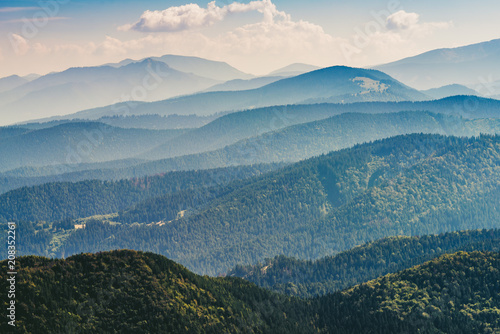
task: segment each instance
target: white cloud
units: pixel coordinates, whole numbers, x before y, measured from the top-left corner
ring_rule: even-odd
[[[0,8],[0,13],[6,13],[24,11],[38,10],[41,8],[39,7],[2,7],[4,8]]]
[[[214,1],[208,3],[207,8],[202,8],[198,5],[193,3],[180,6],[170,7],[162,11],[145,11],[136,23],[124,25],[118,28],[121,31],[125,31],[134,30],[144,32],[174,32],[209,26],[224,19],[228,14],[254,11],[258,11],[264,15],[264,21],[270,22],[274,17],[279,16],[286,18],[288,14],[278,11],[275,5],[269,0],[261,0],[259,1],[253,1],[247,4],[237,3],[235,2],[219,8]]]
[[[401,10],[392,14],[387,18],[386,25],[389,30],[403,30],[408,29],[417,25],[419,20],[419,14],[415,13],[408,13],[403,10]]]
[[[47,40],[28,41],[19,35],[12,35],[10,39],[18,55],[24,55],[24,62],[35,65],[25,71],[40,71],[36,66],[43,63],[52,70],[72,66],[87,66],[119,61],[125,58],[139,59],[144,57],[174,54],[194,56],[227,62],[244,71],[256,74],[262,74],[294,62],[302,62],[322,66],[341,64],[353,66],[363,66],[372,65],[402,58],[422,51],[418,42],[433,32],[452,26],[450,22],[421,22],[419,14],[402,11],[387,14],[354,29],[351,38],[343,39],[329,35],[320,25],[302,20],[294,20],[288,13],[281,11],[269,0],[260,0],[247,3],[232,3],[219,8],[213,1],[205,9],[193,4],[177,7],[170,7],[164,11],[146,12],[142,15],[140,21],[119,29],[148,32],[137,38],[126,39],[122,37],[106,36],[99,42],[64,43],[60,44]],[[212,24],[243,12],[256,12],[262,15],[252,15],[244,18],[253,20],[251,24],[238,25],[238,17],[223,26],[225,30],[214,29],[208,34],[202,29],[195,28]],[[349,46],[353,51],[347,54],[342,49],[343,44]],[[161,33],[164,31],[176,33]],[[230,24],[233,28],[227,29]]]
[[[420,41],[439,30],[446,29],[453,26],[453,22],[420,22],[420,14],[407,12],[403,10],[392,13],[387,12],[385,19],[378,14],[373,21],[366,22],[363,26],[359,26],[354,29],[355,34],[351,37],[347,43],[342,43],[340,46],[344,55],[345,62],[352,65],[363,66],[372,65],[410,56],[424,51],[420,48]]]
[[[24,55],[29,51],[30,47],[28,42],[25,38],[20,35],[16,34],[12,34],[8,36],[15,54],[19,56],[23,56]]]
[[[126,41],[108,38],[100,47],[100,51],[107,53],[116,52],[125,55],[132,51],[148,50],[152,53],[157,50],[157,54],[166,53],[177,53],[230,61],[236,66],[248,71],[254,71],[259,67],[261,72],[294,62],[306,62],[324,65],[339,63],[341,56],[337,44],[341,40],[326,33],[321,26],[303,20],[294,21],[288,13],[278,10],[271,0],[259,0],[244,4],[235,2],[221,7],[212,2],[204,9],[195,4],[169,8],[163,11],[146,11],[139,21],[133,24],[120,27],[119,30],[134,30],[144,32],[176,32],[172,34],[149,34],[143,38]],[[213,24],[224,19],[229,15],[251,11],[263,14],[258,22],[241,26],[215,36],[208,37],[200,30],[193,31],[192,29]]]
[[[388,17],[386,23],[386,27],[390,32],[403,33],[407,33],[408,37],[424,37],[430,34],[436,30],[449,28],[453,26],[453,22],[428,22],[420,23],[420,15],[416,13],[409,13],[403,10],[401,10],[395,13],[394,13]]]
[[[22,23],[26,24],[27,22],[32,23],[36,25],[44,25],[48,22],[53,21],[68,20],[71,18],[67,17],[51,17],[43,16],[41,17],[27,18],[7,20],[6,21],[2,21],[2,23]]]
[[[51,49],[47,46],[41,43],[34,43],[32,47],[32,48],[36,54],[41,55],[46,55],[50,53],[51,51]]]

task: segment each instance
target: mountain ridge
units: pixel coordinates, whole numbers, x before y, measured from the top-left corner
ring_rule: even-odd
[[[462,84],[476,89],[481,93],[491,95],[483,84],[486,82],[495,81],[500,79],[500,60],[500,39],[494,39],[489,41],[472,44],[454,48],[445,48],[432,50],[418,55],[406,58],[393,62],[373,67],[389,74],[407,84],[414,86],[419,89],[429,89],[438,86],[442,86],[452,84]]]

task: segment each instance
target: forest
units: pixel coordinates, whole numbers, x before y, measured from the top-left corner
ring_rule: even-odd
[[[40,208],[20,223],[20,229],[26,223],[32,234],[26,233],[26,251],[36,255],[67,256],[80,253],[125,248],[155,252],[164,255],[198,273],[216,275],[225,273],[238,264],[252,264],[280,254],[305,259],[316,259],[350,249],[361,244],[388,236],[437,234],[445,232],[498,227],[498,201],[500,193],[498,180],[499,150],[498,136],[483,136],[471,138],[448,137],[436,135],[414,134],[390,138],[319,156],[263,174],[217,186],[209,184],[203,191],[195,191],[196,187],[138,201],[129,207],[114,207],[107,211],[93,211],[92,202],[104,206],[108,197],[90,202],[90,206],[80,213],[76,211],[73,217],[64,217],[61,210],[55,211],[57,216],[45,215],[42,204],[54,209],[60,206],[49,196],[29,196],[32,208]],[[103,219],[96,217],[89,219],[85,229],[60,231],[59,221],[115,212],[113,216]],[[64,196],[62,190],[52,192],[66,203],[73,195],[75,208],[87,202],[79,200],[85,192],[70,192]],[[23,203],[24,198],[2,196],[2,206]],[[112,191],[112,196],[129,196],[127,192]],[[8,220],[16,217],[12,214],[3,218]]]
[[[16,305],[16,329],[24,333],[220,333],[457,333],[493,333],[500,330],[500,283],[499,278],[500,254],[493,252],[460,252],[444,255],[429,262],[321,297],[310,299],[303,299],[277,294],[238,278],[214,278],[197,275],[161,255],[125,250],[76,255],[65,259],[50,259],[33,256],[23,257],[16,292],[23,296]],[[7,261],[2,261],[0,277],[2,285],[6,284]],[[9,333],[11,329],[5,322],[0,324],[2,333]],[[7,301],[2,300],[2,307],[6,309]]]

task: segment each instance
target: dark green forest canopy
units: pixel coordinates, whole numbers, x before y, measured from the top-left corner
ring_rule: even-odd
[[[214,278],[198,276],[160,255],[124,250],[94,254],[80,254],[64,260],[54,260],[32,256],[19,258],[21,266],[16,284],[18,296],[16,307],[16,322],[18,333],[154,333],[350,333],[492,333],[500,330],[500,254],[484,252],[458,253],[447,255],[418,266],[359,285],[347,290],[315,299],[303,300],[284,296],[263,289],[237,278]],[[7,261],[1,261],[0,280],[5,287]],[[12,332],[4,320],[1,324],[2,333]],[[2,306],[5,310],[7,301],[3,298]]]
[[[29,187],[23,187],[0,195],[0,222],[13,221],[54,221],[113,213],[152,197],[184,191],[221,186],[232,181],[249,178],[279,168],[280,164],[243,166],[213,169],[163,173],[151,176],[126,179],[115,181],[87,180],[74,183],[68,182],[58,182]]]
[[[228,276],[241,277],[258,285],[282,293],[302,297],[311,297],[334,292],[391,273],[412,267],[438,257],[445,253],[453,253],[460,250],[467,251],[500,251],[500,230],[478,230],[470,231],[451,232],[438,235],[417,236],[411,237],[403,236],[389,237],[362,245],[341,253],[314,261],[303,260],[282,256],[277,256],[271,259],[266,259],[263,263],[255,265],[241,265],[228,272]]]

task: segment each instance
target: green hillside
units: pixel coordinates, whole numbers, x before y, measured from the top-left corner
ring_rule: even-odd
[[[417,236],[411,237],[401,236],[385,238],[359,246],[341,253],[314,261],[301,260],[283,256],[277,256],[272,259],[267,259],[262,264],[252,265],[239,265],[229,272],[227,276],[234,276],[243,278],[263,287],[282,293],[302,297],[311,297],[335,292],[357,284],[363,283],[384,275],[412,267],[438,257],[445,253],[453,253],[461,250],[468,251],[500,251],[500,230],[477,230],[445,233],[438,235]]]
[[[231,167],[211,170],[177,172],[165,173],[148,177],[125,179],[118,181],[110,181],[88,180],[75,183],[63,182],[50,183],[32,187],[23,187],[0,195],[0,222],[13,221],[46,221],[51,222],[65,219],[86,217],[96,215],[109,214],[126,208],[132,205],[157,196],[185,191],[197,191],[209,187],[220,187],[232,181],[249,178],[276,169],[280,165],[256,165],[252,166]]]
[[[143,157],[154,160],[165,157],[221,148],[240,140],[249,139],[249,143],[241,143],[234,147],[240,150],[251,144],[251,151],[257,150],[264,144],[263,139],[274,138],[271,132],[295,125],[321,120],[344,113],[397,113],[403,111],[419,111],[426,110],[432,113],[450,115],[454,117],[445,122],[449,129],[443,128],[444,133],[459,135],[466,134],[461,132],[456,133],[456,125],[467,123],[469,119],[480,119],[471,133],[495,133],[495,120],[485,118],[499,119],[500,101],[473,96],[454,96],[442,100],[418,102],[378,102],[343,104],[292,105],[247,110],[223,116],[204,126],[176,139],[153,148]],[[49,162],[54,166],[35,167],[21,167],[0,174],[0,193],[23,186],[28,186],[57,181],[78,181],[88,179],[117,180],[122,178],[137,177],[164,172],[168,170],[204,169],[227,166],[228,163],[235,164],[244,158],[238,155],[233,158],[234,152],[217,151],[201,158],[192,155],[174,160],[160,160],[138,166],[145,159],[126,159],[96,163],[83,163],[78,165],[62,163],[60,158]],[[133,116],[124,119],[118,118],[112,122],[112,126],[131,126],[133,121],[140,127],[144,119],[156,117],[152,116],[137,117]],[[55,151],[65,152],[67,148],[61,140],[54,143]],[[163,117],[157,124],[167,121],[171,117]],[[256,142],[254,136],[267,135]],[[119,150],[117,151],[129,155],[135,152]],[[251,163],[255,163],[260,156],[252,157]],[[288,150],[283,152],[290,157],[292,151]],[[113,118],[100,119],[106,123]],[[117,154],[113,152],[107,159]],[[317,139],[315,144],[322,144]],[[118,143],[114,143],[111,147],[115,147]],[[414,126],[418,129],[418,122]],[[45,126],[44,123],[37,126]]]
[[[197,272],[211,274],[224,273],[238,264],[251,264],[279,254],[306,259],[315,259],[340,252],[369,241],[389,236],[435,234],[448,231],[498,227],[500,213],[498,209],[499,187],[500,145],[498,136],[483,136],[476,138],[462,138],[416,134],[395,137],[313,158],[249,180],[246,184],[212,200],[202,207],[187,209],[183,216],[163,225],[146,226],[152,222],[142,219],[131,225],[92,224],[71,234],[60,247],[59,253],[68,255],[82,252],[126,248],[154,251],[163,254]],[[142,211],[156,212],[157,201],[152,201],[150,207],[142,204]],[[136,218],[141,216],[141,210],[135,207]]]
[[[16,282],[16,332],[29,333],[432,333],[494,333],[500,330],[499,308],[500,304],[500,254],[484,252],[458,252],[394,274],[388,275],[341,292],[310,300],[300,300],[271,292],[239,279],[201,277],[160,255],[124,250],[94,254],[83,254],[57,260],[31,256],[20,258],[22,264]],[[1,261],[1,282],[6,282],[7,261]],[[4,320],[0,326],[2,333],[13,333],[12,329]],[[7,300],[3,298],[2,307],[7,308]]]
[[[422,265],[363,284],[342,292],[327,296],[318,300],[320,326],[330,333],[462,333],[495,333],[500,331],[499,305],[500,301],[500,253],[477,252],[469,253],[460,252],[452,255],[445,255]]]
[[[16,326],[19,333],[201,333],[284,333],[288,332],[301,333],[311,332],[307,325],[286,318],[303,318],[304,307],[296,301],[258,288],[254,285],[238,279],[217,279],[198,276],[164,257],[150,253],[145,254],[132,251],[117,251],[106,253],[76,255],[65,260],[51,260],[39,257],[24,257],[19,260],[23,266],[19,273],[17,284],[18,297]],[[2,261],[2,282],[6,282],[6,261]],[[10,327],[2,320],[1,333],[10,333]],[[2,299],[2,308],[6,308],[6,299]]]

